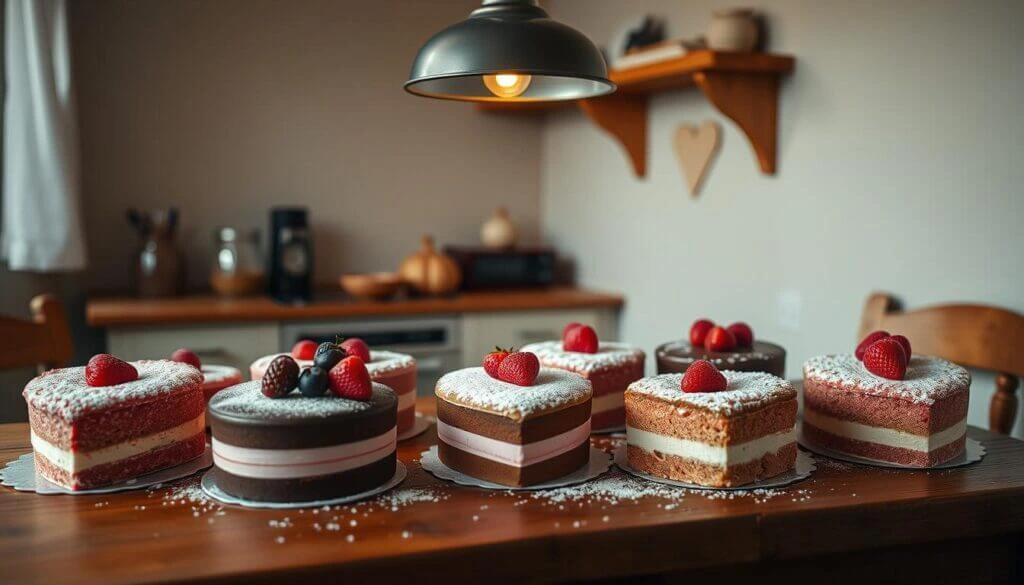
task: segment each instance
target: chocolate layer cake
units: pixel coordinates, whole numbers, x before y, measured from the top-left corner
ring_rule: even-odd
[[[767,373],[727,371],[721,371],[728,382],[727,390],[717,392],[685,393],[680,389],[682,374],[666,374],[643,379],[631,385],[625,395],[628,464],[638,471],[675,480],[713,487],[738,486],[772,477],[793,468],[797,453],[795,427],[797,407],[796,392],[788,382]]]
[[[84,367],[51,370],[29,382],[23,393],[28,404],[31,435],[37,472],[50,481],[73,490],[91,489],[134,478],[148,473],[180,464],[200,456],[205,451],[204,412],[205,404],[201,387],[202,375],[193,366],[167,360],[132,362],[139,375],[137,380],[110,386],[87,386]]]
[[[658,374],[683,373],[695,361],[701,359],[708,360],[720,370],[766,372],[779,377],[785,377],[785,350],[779,345],[762,341],[754,341],[752,347],[720,352],[707,351],[704,347],[694,347],[687,341],[676,341],[663,344],[656,348],[655,353]]]
[[[415,421],[415,412],[417,373],[416,361],[412,355],[380,350],[371,350],[371,362],[365,364],[372,380],[384,384],[393,390],[398,398],[398,435],[402,434],[413,428]],[[250,369],[252,380],[261,380],[271,361],[281,355],[291,355],[286,353],[263,356],[251,364]],[[313,366],[313,360],[295,360],[302,370]]]
[[[237,368],[221,365],[209,365],[203,364],[201,370],[204,378],[201,386],[207,403],[214,394],[228,387],[233,386],[242,382],[242,374]]]
[[[569,474],[586,465],[589,460],[591,420],[591,383],[586,379],[562,370],[542,368],[532,386],[519,386],[492,378],[481,368],[475,367],[448,373],[439,380],[436,387],[437,407],[438,456],[445,465],[464,474],[491,482],[511,486],[527,486],[545,482]]]
[[[645,353],[639,348],[625,343],[609,342],[600,342],[597,352],[592,354],[568,351],[564,351],[561,340],[526,345],[521,351],[536,353],[542,366],[565,370],[584,377],[591,382],[593,391],[592,408],[592,431],[599,431],[621,428],[625,422],[623,395],[628,385],[644,376]]]
[[[383,384],[374,383],[370,400],[365,402],[329,396],[307,397],[295,392],[281,398],[268,398],[261,393],[259,382],[247,382],[222,391],[214,396],[208,407],[217,484],[226,493],[248,500],[274,502],[301,502],[337,498],[364,492],[388,482],[395,474],[397,396]]]
[[[964,452],[971,376],[963,367],[935,357],[912,356],[903,381],[881,378],[871,373],[852,355],[830,355],[812,358],[804,364],[804,403],[802,435],[810,444],[861,457],[916,467],[934,466],[959,456]]]

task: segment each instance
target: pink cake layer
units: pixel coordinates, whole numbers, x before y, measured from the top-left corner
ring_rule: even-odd
[[[415,425],[415,402],[417,378],[416,368],[413,366],[402,370],[387,372],[381,375],[371,376],[372,380],[387,386],[396,393],[399,400],[399,407],[397,415],[397,431],[400,436]],[[408,405],[403,404],[408,401]]]
[[[120,482],[163,469],[176,466],[201,456],[205,450],[206,442],[205,431],[159,449],[117,461],[89,468],[75,474],[55,465],[39,453],[35,452],[35,464],[38,473],[53,482],[67,487],[73,490],[84,490]]]
[[[929,467],[941,464],[960,455],[965,449],[966,433],[956,440],[944,446],[929,452],[901,448],[847,438],[829,433],[804,421],[802,428],[803,437],[811,443],[837,452],[914,467]]]

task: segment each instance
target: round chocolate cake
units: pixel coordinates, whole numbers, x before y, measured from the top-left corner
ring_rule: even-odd
[[[720,352],[707,351],[704,347],[694,347],[687,341],[682,340],[665,343],[656,348],[655,353],[658,374],[675,373],[683,373],[695,360],[704,359],[709,361],[721,370],[766,372],[781,378],[785,378],[785,350],[779,345],[762,341],[754,341],[752,347]]]
[[[364,492],[387,483],[396,471],[397,398],[394,392],[382,384],[373,383],[371,400],[359,401],[331,396],[307,397],[295,392],[281,398],[269,398],[261,394],[261,382],[246,382],[219,392],[209,401],[208,414],[212,435],[212,447],[217,484],[225,492],[236,497],[255,501],[276,502],[303,502],[337,498]]]

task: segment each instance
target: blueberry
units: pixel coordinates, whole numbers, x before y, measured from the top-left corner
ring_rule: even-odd
[[[317,353],[314,358],[314,364],[326,372],[332,368],[344,358],[347,354],[343,350],[337,347],[335,347]]]
[[[314,366],[302,372],[299,378],[298,385],[300,392],[307,397],[316,397],[324,395],[328,386],[328,376],[327,371],[317,366]]]

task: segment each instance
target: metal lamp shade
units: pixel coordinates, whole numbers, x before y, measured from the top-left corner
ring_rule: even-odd
[[[607,79],[607,68],[602,54],[586,36],[572,28],[552,20],[533,0],[485,0],[482,7],[474,11],[467,19],[436,34],[421,48],[414,61],[406,90],[420,96],[455,100],[488,102],[577,100],[608,94],[615,90],[615,85]]]

